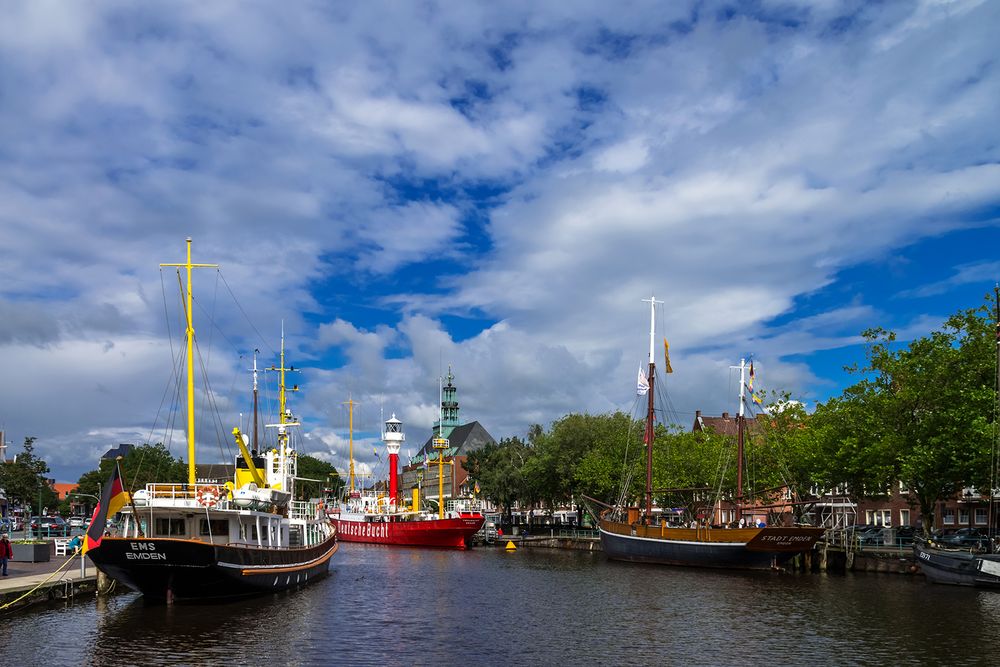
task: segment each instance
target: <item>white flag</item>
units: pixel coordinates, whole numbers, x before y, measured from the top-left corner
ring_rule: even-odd
[[[638,373],[637,388],[637,395],[642,396],[646,395],[649,389],[649,384],[640,366]]]

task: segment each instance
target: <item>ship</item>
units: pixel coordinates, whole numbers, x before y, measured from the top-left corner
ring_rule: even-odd
[[[280,352],[278,422],[264,427],[276,429],[276,446],[264,452],[258,451],[256,437],[250,451],[247,437],[234,427],[233,434],[238,451],[232,479],[223,483],[198,483],[195,466],[194,361],[195,332],[192,311],[192,269],[216,265],[191,264],[191,238],[187,239],[187,263],[161,265],[186,268],[187,426],[188,481],[149,484],[130,493],[116,461],[84,540],[84,551],[103,574],[139,592],[149,601],[171,603],[219,601],[297,588],[328,575],[329,562],[338,548],[336,526],[330,521],[320,501],[295,500],[297,456],[291,437],[299,423],[286,403],[284,333]],[[117,535],[105,535],[108,517],[120,510],[123,521]],[[257,369],[254,361],[254,395],[256,407]]]
[[[994,589],[1000,590],[1000,553],[996,553],[998,547],[996,536],[992,534],[992,521],[985,549],[951,547],[936,542],[931,539],[916,539],[913,545],[916,565],[925,576],[925,580],[931,583]],[[995,387],[995,404],[1000,407],[1000,288],[995,287],[994,298],[996,326]],[[989,494],[989,516],[995,516],[996,490]],[[994,423],[994,461],[1000,441],[1000,431]],[[992,470],[990,488],[996,488]]]
[[[438,454],[437,459],[426,463],[438,467],[439,489],[436,510],[422,508],[419,487],[414,487],[409,503],[405,502],[399,490],[398,462],[400,448],[405,439],[401,421],[394,414],[384,422],[382,438],[388,457],[388,483],[380,492],[376,485],[360,489],[355,488],[353,452],[353,401],[347,401],[351,409],[349,479],[346,499],[332,508],[330,512],[342,541],[385,545],[463,549],[471,548],[473,537],[483,527],[485,520],[481,501],[474,498],[455,498],[444,501],[443,467],[454,464],[445,459],[445,452],[449,447],[448,439],[442,437],[439,431],[433,445]]]
[[[638,381],[639,393],[646,395],[645,433],[645,507],[627,506],[622,502],[607,507],[600,515],[599,531],[603,552],[612,560],[670,565],[734,569],[778,569],[797,554],[810,551],[825,532],[824,528],[809,526],[774,526],[760,525],[745,527],[742,519],[743,509],[738,506],[736,512],[742,518],[734,528],[716,528],[706,521],[696,521],[694,525],[682,526],[670,525],[663,519],[656,521],[652,500],[653,494],[652,483],[656,381],[654,351],[656,305],[664,303],[652,297],[647,300],[650,304],[650,334],[648,370],[644,376],[640,368]],[[740,364],[741,373],[737,447],[737,500],[743,499],[742,474],[744,419],[745,361]]]

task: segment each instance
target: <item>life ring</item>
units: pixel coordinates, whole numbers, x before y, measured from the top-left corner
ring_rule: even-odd
[[[219,500],[219,495],[217,489],[207,486],[198,487],[196,494],[196,501],[201,505],[207,507],[214,506]]]

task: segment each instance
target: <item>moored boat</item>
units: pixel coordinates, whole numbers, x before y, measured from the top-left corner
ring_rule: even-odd
[[[437,511],[422,510],[419,489],[413,489],[410,504],[404,503],[398,485],[398,458],[400,447],[405,438],[401,421],[394,416],[385,421],[382,437],[388,453],[389,476],[387,489],[381,495],[374,487],[355,491],[352,474],[346,501],[331,509],[331,516],[336,523],[341,541],[402,546],[465,549],[471,546],[472,537],[482,528],[485,519],[480,502],[474,499],[453,499],[443,502],[443,466],[449,464],[442,456],[449,443],[443,438],[436,438],[435,446],[438,450],[439,495]],[[353,454],[350,468],[353,472]]]
[[[290,440],[293,429],[299,425],[286,405],[284,345],[282,341],[279,395],[280,414],[278,424],[268,425],[277,430],[277,446],[266,452],[250,451],[240,429],[233,429],[238,450],[232,481],[222,484],[197,483],[195,474],[194,393],[193,375],[194,331],[192,312],[191,269],[202,265],[191,264],[191,239],[187,240],[187,263],[176,265],[187,269],[187,300],[188,482],[150,484],[130,495],[117,464],[106,486],[85,540],[84,551],[104,574],[144,594],[148,600],[172,602],[204,602],[278,591],[304,585],[327,574],[329,562],[338,547],[336,529],[318,502],[294,500],[298,456]],[[104,535],[107,517],[120,510],[125,520],[118,536]]]
[[[648,397],[645,424],[646,463],[645,508],[616,506],[604,510],[598,524],[603,549],[608,558],[615,560],[687,566],[744,569],[776,569],[796,555],[810,550],[826,531],[822,528],[810,526],[772,526],[725,528],[715,528],[707,523],[699,523],[693,527],[668,526],[663,520],[658,526],[653,519],[652,492],[652,470],[654,435],[655,362],[654,357],[655,323],[655,307],[658,302],[650,298],[650,338],[648,372],[645,377],[640,373],[639,388]],[[741,363],[741,385],[738,446],[742,450],[743,436],[744,363]],[[739,468],[737,498],[742,498],[742,451],[738,451],[737,458]]]

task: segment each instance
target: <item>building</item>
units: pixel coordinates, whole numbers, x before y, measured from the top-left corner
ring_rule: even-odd
[[[422,498],[438,499],[439,492],[439,473],[437,463],[442,451],[444,460],[443,481],[443,490],[445,498],[453,498],[471,495],[472,491],[468,485],[468,473],[464,465],[468,454],[489,444],[495,444],[495,440],[477,420],[464,424],[460,422],[457,390],[450,366],[446,385],[442,388],[441,419],[434,421],[434,431],[417,453],[404,464],[400,481],[400,493],[407,495],[418,487]],[[447,446],[442,450],[435,448],[434,442],[440,432],[440,437],[447,440]]]

